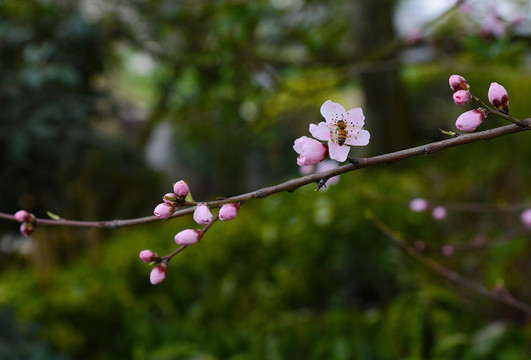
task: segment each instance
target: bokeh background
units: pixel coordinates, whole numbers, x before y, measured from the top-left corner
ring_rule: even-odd
[[[44,218],[47,210],[69,219],[96,220],[148,216],[175,181],[186,178],[197,201],[238,194],[300,176],[292,141],[308,132],[308,123],[322,121],[318,108],[329,98],[349,108],[362,107],[372,136],[370,146],[352,149],[351,156],[371,156],[446,138],[438,129],[454,130],[456,116],[474,106],[454,106],[448,84],[450,74],[465,75],[475,94],[485,99],[490,82],[496,81],[508,89],[512,115],[522,119],[531,115],[531,6],[529,1],[500,1],[334,0],[322,1],[306,0],[0,0],[0,211],[11,213],[24,208]],[[175,250],[174,233],[194,225],[190,218],[114,230],[39,227],[29,239],[20,236],[17,223],[0,222],[0,359],[479,359],[531,359],[531,315],[472,291],[436,273],[396,246],[369,218],[374,216],[413,244],[424,255],[488,288],[531,303],[531,239],[519,219],[520,212],[531,205],[531,142],[526,132],[343,175],[339,183],[317,193],[312,186],[246,203],[234,221],[216,224],[202,241],[172,260],[165,281],[154,287],[148,282],[150,267],[138,260],[138,251],[148,248],[164,254]],[[410,212],[408,202],[418,196],[448,208],[448,217],[436,221],[428,212]],[[503,121],[490,116],[478,130],[504,125]]]

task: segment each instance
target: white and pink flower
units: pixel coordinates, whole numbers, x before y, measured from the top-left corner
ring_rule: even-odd
[[[320,112],[327,122],[321,122],[317,125],[313,124],[310,125],[310,132],[314,138],[323,141],[327,141],[330,158],[342,162],[346,160],[351,146],[364,146],[368,144],[370,139],[370,133],[363,128],[365,118],[361,108],[352,109],[348,111],[341,105],[328,100],[321,107]]]

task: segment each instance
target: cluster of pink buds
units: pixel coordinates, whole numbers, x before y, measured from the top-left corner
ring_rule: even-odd
[[[426,199],[420,198],[415,198],[410,201],[409,206],[410,210],[416,212],[424,212],[430,209],[432,210],[431,214],[434,219],[439,221],[445,219],[447,215],[447,211],[446,207],[442,206],[436,206],[432,207]]]
[[[185,181],[181,180],[175,183],[173,188],[174,192],[172,193],[168,193],[163,196],[163,202],[156,206],[154,213],[158,218],[165,219],[169,218],[175,211],[180,204],[184,201],[187,196],[189,192],[189,188]]]
[[[163,257],[161,257],[151,250],[142,250],[138,257],[144,262],[154,265],[150,275],[150,280],[151,284],[156,285],[164,280],[170,259],[184,247],[198,243],[214,221],[218,218],[222,221],[228,221],[234,219],[236,216],[241,204],[236,202],[223,204],[220,209],[216,218],[213,216],[207,203],[196,203],[193,215],[194,221],[199,225],[204,225],[203,229],[186,229],[179,232],[174,236],[175,243],[181,247],[171,254]],[[189,206],[194,204],[189,196],[189,189],[186,183],[182,180],[174,184],[173,193],[168,193],[163,196],[163,203],[157,205],[154,211],[155,215],[162,219],[167,219],[174,213],[178,206],[185,205]],[[188,196],[189,202],[185,202]]]
[[[487,116],[487,110],[481,107],[476,109],[470,110],[465,112],[458,117],[456,121],[456,126],[460,131],[469,132],[475,131]],[[450,88],[454,91],[453,96],[454,102],[458,105],[468,104],[472,100],[479,100],[471,93],[469,85],[465,78],[459,75],[451,75],[449,79]],[[503,86],[493,81],[490,86],[488,94],[489,102],[500,112],[507,115],[509,111],[509,102],[507,92]]]
[[[14,215],[15,219],[20,222],[21,222],[20,229],[20,233],[24,236],[26,237],[32,234],[35,228],[35,223],[36,217],[31,213],[25,210],[18,210]]]

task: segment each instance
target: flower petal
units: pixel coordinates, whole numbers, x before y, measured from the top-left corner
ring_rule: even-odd
[[[330,141],[328,142],[329,148],[329,154],[330,158],[339,162],[341,162],[345,161],[347,157],[350,150],[350,147],[346,145],[341,146],[334,142]]]
[[[370,135],[369,131],[365,130],[361,130],[358,134],[355,135],[351,134],[347,139],[345,143],[346,145],[355,146],[364,146],[368,144],[370,139]]]
[[[328,127],[325,122],[321,122],[317,125],[314,124],[310,124],[309,130],[313,137],[319,140],[326,141],[330,141],[331,137],[330,136],[330,131]]]
[[[361,128],[364,124],[364,120],[365,118],[363,112],[361,108],[355,108],[348,111],[347,114],[346,118],[347,122],[348,125]]]
[[[330,100],[327,100],[321,107],[320,111],[322,115],[327,121],[327,124],[329,119],[331,120],[334,115],[346,113],[346,112],[345,108],[341,105]]]

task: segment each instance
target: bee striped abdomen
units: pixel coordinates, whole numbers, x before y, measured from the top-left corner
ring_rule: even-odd
[[[333,140],[340,146],[344,144],[346,140],[348,135],[348,131],[346,129],[346,125],[344,121],[341,120],[337,122],[336,127],[332,135]]]

